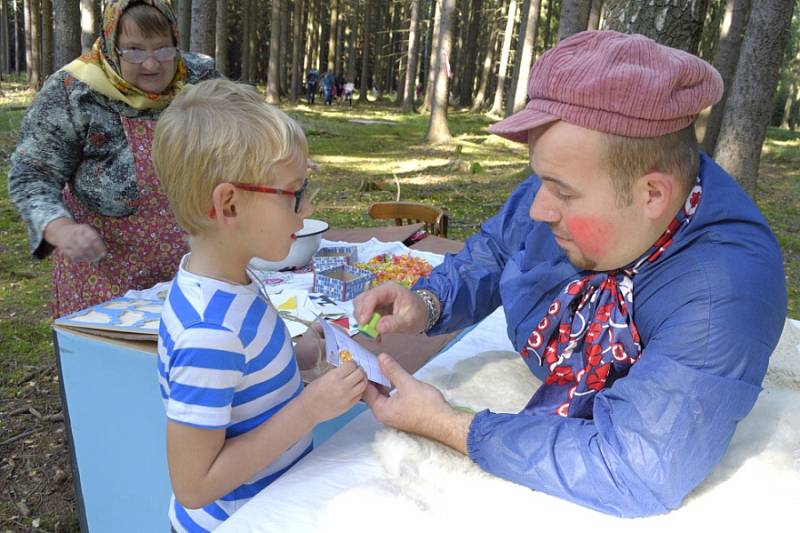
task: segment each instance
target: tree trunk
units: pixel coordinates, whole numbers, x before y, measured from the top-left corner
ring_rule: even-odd
[[[26,76],[30,84],[32,73],[32,61],[33,63],[31,52],[32,48],[31,33],[32,30],[31,25],[31,0],[24,0],[23,5],[24,34],[25,52],[25,60]]]
[[[409,35],[408,39],[407,62],[404,95],[401,111],[405,113],[414,111],[414,105],[416,89],[416,79],[418,52],[419,4],[421,0],[411,0],[410,9]]]
[[[217,71],[224,76],[229,76],[228,55],[228,4],[227,0],[216,0],[217,4],[216,9],[216,28],[215,35],[216,39],[215,48],[215,63]]]
[[[603,0],[592,0],[591,7],[588,20],[587,29],[590,30],[596,30],[600,27],[600,23],[602,12],[603,4]]]
[[[512,81],[512,87],[510,93],[513,97],[508,99],[506,111],[506,116],[511,115],[525,106],[527,97],[527,88],[530,71],[533,59],[533,53],[537,35],[540,0],[526,0],[523,9],[520,34],[518,42],[515,64],[515,75]]]
[[[190,50],[196,52],[208,55],[214,55],[214,50],[210,44],[213,43],[213,25],[215,18],[212,13],[212,9],[215,5],[216,0],[193,0],[191,10],[191,27]]]
[[[614,30],[625,33],[636,33],[645,35],[662,44],[697,54],[702,34],[702,29],[707,9],[708,0],[652,0],[648,2],[631,2],[627,0],[606,0],[605,5],[604,29]]]
[[[348,45],[347,77],[347,81],[351,82],[355,84],[356,78],[356,50],[355,46],[357,29],[358,25],[354,17],[353,25],[349,28]]]
[[[424,111],[429,111],[431,106],[433,87],[436,71],[434,67],[437,61],[436,56],[439,45],[441,14],[441,5],[444,0],[431,0],[432,4],[431,6],[433,17],[432,31],[430,41],[429,56],[425,59],[428,65],[426,86],[423,107]]]
[[[80,0],[81,42],[83,51],[87,51],[91,49],[95,41],[98,39],[99,35],[101,13],[97,0]]]
[[[463,79],[460,90],[459,104],[463,107],[471,106],[477,65],[476,59],[479,54],[477,52],[477,47],[480,25],[482,20],[483,0],[472,0],[471,7],[471,13],[465,46],[465,58]]]
[[[757,8],[751,11],[735,76],[723,117],[721,129],[714,156],[717,162],[733,176],[751,196],[755,196],[761,150],[772,112],[772,96],[775,90],[788,37],[795,0],[761,0]]]
[[[555,4],[557,0],[547,0],[546,19],[546,23],[544,28],[543,45],[543,49],[545,50],[549,49],[552,45],[552,37],[553,33],[552,22],[552,17],[553,13],[556,8]]]
[[[279,94],[284,97],[287,93],[287,65],[288,54],[287,52],[289,43],[288,38],[289,11],[288,0],[281,0],[280,29],[279,41],[280,45],[279,56]]]
[[[250,43],[251,39],[250,30],[251,25],[250,21],[251,5],[255,0],[242,0],[241,6],[242,14],[241,18],[242,24],[240,50],[241,65],[240,72],[240,80],[244,82],[250,82],[249,74],[251,70],[250,66],[251,62],[250,49]]]
[[[55,13],[59,14],[55,17],[55,26],[54,35],[55,39],[54,52],[55,56],[54,69],[59,69],[66,64],[81,54],[81,18],[80,5],[73,0],[54,0]]]
[[[449,79],[445,68],[444,61],[451,53],[452,34],[455,0],[442,0],[441,6],[440,27],[437,50],[434,63],[435,74],[433,90],[434,94],[431,103],[431,112],[428,130],[424,141],[431,144],[446,142],[451,140],[447,117],[449,95],[448,86]]]
[[[9,72],[9,54],[8,29],[9,25],[8,8],[7,0],[0,0],[0,79],[2,79],[2,75]]]
[[[562,0],[559,19],[559,28],[558,39],[561,40],[574,34],[586,30],[588,26],[589,17],[592,5],[592,0]]]
[[[15,54],[14,63],[15,75],[19,76],[22,69],[22,63],[24,62],[26,55],[24,48],[25,44],[24,31],[24,22],[21,21],[22,13],[21,5],[22,0],[12,0],[14,7],[14,28]]]
[[[703,149],[708,153],[714,153],[725,107],[736,71],[737,62],[739,58],[742,40],[746,26],[750,5],[750,0],[727,0],[725,8],[725,15],[719,43],[714,59],[713,64],[721,75],[724,83],[724,90],[722,98],[712,109],[706,123],[702,144]]]
[[[335,73],[336,65],[336,51],[337,45],[336,40],[338,28],[337,29],[338,21],[338,0],[331,0],[329,27],[328,49],[327,60],[327,70]]]
[[[503,101],[511,44],[516,13],[517,0],[510,0],[501,54],[493,103],[489,113],[493,115],[501,115],[503,111]]]
[[[53,56],[53,40],[54,36],[53,29],[53,7],[52,0],[41,0],[42,48],[41,73],[43,81],[53,73],[53,65],[54,61]]]
[[[247,44],[249,61],[248,63],[247,78],[253,85],[259,81],[257,77],[259,72],[258,66],[259,64],[259,55],[258,50],[263,50],[258,48],[259,40],[259,35],[256,28],[266,26],[258,24],[258,19],[260,12],[259,0],[250,0],[249,5],[249,11],[247,17],[249,39]]]
[[[270,36],[269,63],[267,81],[267,89],[266,100],[268,103],[277,105],[279,102],[279,92],[280,34],[280,16],[281,4],[286,0],[272,0],[271,5]]]
[[[359,90],[359,102],[367,102],[368,86],[367,80],[369,63],[369,38],[371,31],[371,5],[373,0],[365,0],[364,17],[363,31],[361,76]]]
[[[40,0],[28,0],[29,6],[30,24],[29,22],[30,32],[30,44],[31,42],[30,57],[31,61],[30,65],[29,86],[35,90],[41,89],[42,79],[41,34],[40,7]]]
[[[344,42],[346,30],[346,20],[342,10],[340,10],[339,19],[337,25],[337,29],[334,62],[334,71],[338,74],[343,74],[344,70]]]
[[[296,104],[300,96],[300,88],[302,81],[302,76],[301,67],[303,63],[303,58],[301,57],[303,40],[301,32],[304,7],[304,0],[294,0],[294,7],[292,23],[292,54],[291,77],[290,100],[292,104]]]
[[[494,62],[494,57],[499,37],[499,29],[495,24],[494,16],[492,22],[489,32],[487,45],[480,76],[480,83],[471,107],[471,111],[478,111],[482,109],[486,100],[486,96]]]
[[[180,37],[180,48],[184,50],[190,50],[191,44],[191,36],[192,30],[191,26],[192,12],[192,0],[180,0],[179,8],[177,12]]]

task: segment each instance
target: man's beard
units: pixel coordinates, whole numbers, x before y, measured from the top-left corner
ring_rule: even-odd
[[[581,270],[589,270],[593,271],[596,269],[597,263],[596,261],[587,258],[581,254],[577,251],[573,250],[566,250],[562,248],[570,262],[572,264],[577,268]]]

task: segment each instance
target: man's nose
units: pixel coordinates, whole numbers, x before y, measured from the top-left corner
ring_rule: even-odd
[[[542,186],[538,190],[529,210],[529,215],[531,219],[548,223],[554,223],[560,221],[560,214],[556,207],[551,194]]]

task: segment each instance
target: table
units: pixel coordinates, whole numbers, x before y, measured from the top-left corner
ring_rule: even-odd
[[[800,385],[800,321],[789,321],[772,358],[763,391],[751,413],[740,423],[725,457],[709,477],[688,497],[682,508],[668,514],[635,520],[614,518],[520,486],[463,467],[464,459],[453,452],[436,451],[437,446],[422,438],[388,454],[384,447],[379,458],[378,447],[386,443],[387,433],[367,410],[242,507],[216,531],[220,533],[275,532],[296,533],[338,531],[359,532],[465,531],[559,530],[568,524],[570,529],[630,533],[638,532],[783,530],[796,521],[796,510],[800,502]],[[417,376],[430,381],[450,371],[454,383],[463,382],[474,368],[464,364],[478,352],[512,348],[505,335],[505,318],[499,309],[418,371]],[[397,432],[392,443],[402,446],[404,434]],[[416,460],[392,463],[398,457]],[[435,478],[445,472],[449,477]]]
[[[165,451],[165,430],[166,420],[158,386],[155,359],[156,343],[113,339],[57,326],[54,330],[54,342],[71,457],[76,497],[83,531],[147,532],[169,530],[167,513],[170,491]],[[454,334],[428,338],[422,336],[386,335],[379,348],[401,354],[400,361],[411,372],[453,340]],[[330,241],[351,235],[358,242],[374,237],[384,240],[403,240],[419,228],[412,225],[403,227],[367,228],[356,230],[332,230],[324,237]],[[338,419],[315,428],[315,444],[323,442],[348,420],[364,410],[362,405]],[[413,247],[440,253],[457,249],[461,243],[430,237],[419,242]],[[369,340],[368,347],[376,352],[379,347]]]

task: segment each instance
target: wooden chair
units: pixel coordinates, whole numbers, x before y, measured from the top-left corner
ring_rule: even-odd
[[[449,219],[447,209],[425,204],[412,202],[378,202],[370,205],[368,211],[369,216],[374,219],[394,219],[395,225],[401,225],[421,222],[425,222],[425,228],[430,234],[447,238],[448,224]]]

